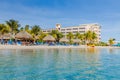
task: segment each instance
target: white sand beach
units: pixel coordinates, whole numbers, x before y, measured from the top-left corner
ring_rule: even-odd
[[[12,45],[0,45],[0,49],[43,49],[56,48],[120,48],[120,47],[116,47],[104,46],[100,46],[90,47],[85,45],[75,46],[71,46],[73,45],[69,46],[55,46],[41,45],[36,45],[30,46],[26,46]]]

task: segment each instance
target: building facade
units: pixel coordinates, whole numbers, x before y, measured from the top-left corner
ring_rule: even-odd
[[[64,34],[62,35],[66,35],[70,32],[73,32],[71,33],[76,34],[78,32],[81,34],[83,34],[87,32],[88,31],[92,31],[96,33],[97,35],[97,41],[100,42],[101,40],[101,26],[98,24],[84,24],[77,26],[72,26],[68,27],[70,26],[62,28],[60,24],[56,24],[56,28],[54,29],[43,30],[44,33],[48,33],[52,31],[53,30],[57,30],[62,33]]]

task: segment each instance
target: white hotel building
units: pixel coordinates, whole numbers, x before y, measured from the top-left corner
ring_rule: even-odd
[[[96,33],[97,35],[97,39],[98,37],[97,41],[100,42],[101,40],[101,26],[98,24],[84,24],[77,26],[66,27],[62,28],[60,24],[56,24],[56,29],[53,29],[43,30],[43,32],[48,33],[52,31],[53,30],[57,30],[61,32],[61,34],[62,32],[64,36],[65,35],[69,33],[69,32],[73,32],[71,33],[76,34],[78,32],[81,34],[83,34],[88,31],[92,31]]]

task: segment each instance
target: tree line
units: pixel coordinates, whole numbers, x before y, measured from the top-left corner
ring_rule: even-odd
[[[5,24],[0,24],[0,34],[2,35],[8,33],[10,33],[14,35],[21,31],[25,30],[26,32],[30,33],[33,37],[34,38],[37,36],[41,42],[42,40],[45,36],[49,34],[53,36],[56,40],[58,43],[61,38],[67,36],[65,37],[69,39],[69,43],[72,44],[73,43],[72,40],[75,39],[80,39],[81,40],[81,44],[93,44],[97,42],[97,34],[96,33],[91,31],[87,31],[86,33],[82,34],[78,33],[78,32],[75,34],[74,34],[71,32],[70,32],[66,35],[64,35],[60,32],[57,30],[53,30],[49,33],[47,34],[42,32],[42,30],[40,26],[39,25],[29,26],[31,25],[26,25],[23,27],[22,28],[20,23],[19,25],[19,22],[17,20],[11,19],[7,21],[5,21]]]

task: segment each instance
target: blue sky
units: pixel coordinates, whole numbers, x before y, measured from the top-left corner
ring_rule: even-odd
[[[42,29],[50,28],[54,28],[56,23],[58,23],[62,24],[63,27],[67,26],[71,26],[83,24],[92,23],[97,23],[101,25],[102,27],[102,40],[105,41],[106,41],[110,38],[114,38],[118,41],[120,41],[120,8],[119,10],[120,4],[120,0],[0,0],[0,23],[4,23],[6,20],[13,19],[18,20],[22,27],[23,26],[26,24],[30,24],[31,26],[37,24],[35,25],[40,25]]]

